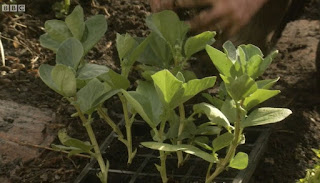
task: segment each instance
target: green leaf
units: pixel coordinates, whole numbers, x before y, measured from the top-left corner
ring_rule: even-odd
[[[211,95],[207,93],[203,93],[202,96],[206,98],[210,103],[219,109],[221,109],[222,106],[224,102],[220,99],[214,96],[211,96]]]
[[[230,145],[234,138],[234,135],[231,133],[225,133],[221,135],[216,138],[212,141],[212,145],[215,152],[224,148]]]
[[[77,103],[79,104],[80,108],[83,113],[91,114],[95,109],[98,105],[99,103],[96,102],[97,99],[109,91],[104,84],[99,81],[99,80],[95,78],[91,80],[85,86],[77,92]]]
[[[237,110],[236,106],[235,101],[230,99],[226,99],[223,104],[221,108],[221,112],[226,116],[229,121],[229,122],[234,123],[237,119]]]
[[[178,151],[182,151],[186,153],[194,155],[207,161],[213,163],[215,163],[217,160],[214,156],[203,151],[198,148],[191,145],[174,145],[162,143],[154,142],[142,142],[141,144],[146,147],[152,149],[161,151],[174,152]]]
[[[50,88],[58,93],[59,93],[58,89],[56,85],[52,79],[51,73],[54,67],[55,66],[51,66],[47,64],[42,64],[39,69],[39,75],[43,82]]]
[[[180,72],[178,72],[175,77],[182,82],[185,83],[185,79],[182,73]]]
[[[199,136],[198,138],[197,136],[194,140],[194,144],[195,143],[199,146],[207,150],[211,151],[213,150],[212,147],[211,147],[208,145],[207,145],[209,141],[209,138],[205,136]]]
[[[234,64],[236,62],[237,58],[237,51],[235,47],[231,41],[227,41],[223,44],[223,48],[225,53],[232,62]]]
[[[72,35],[67,26],[66,23],[60,20],[49,20],[45,22],[45,29],[49,36],[54,40],[61,43],[62,42],[68,38],[73,36]]]
[[[114,89],[122,89],[126,90],[130,85],[130,81],[128,79],[121,75],[110,69],[108,69],[110,70],[106,73],[99,76],[98,79],[100,79],[107,83],[110,86]]]
[[[232,61],[222,52],[216,49],[211,46],[207,45],[206,48],[206,50],[210,58],[217,69],[220,73],[226,76],[231,76],[231,72],[233,65]]]
[[[247,69],[246,73],[253,79],[258,78],[256,77],[260,76],[260,66],[263,60],[263,58],[259,55],[255,55],[251,57],[249,61],[248,61],[246,65]]]
[[[84,49],[84,55],[86,55],[91,48],[102,38],[107,30],[107,23],[105,17],[102,15],[96,15],[92,17],[91,17],[85,21],[86,30],[82,39],[82,41]]]
[[[77,151],[77,154],[83,152],[88,153],[90,153],[91,149],[93,149],[93,146],[88,142],[84,142],[80,140],[73,138],[69,137],[67,134],[66,129],[60,129],[58,133],[58,137],[61,143],[66,146],[69,147],[78,148],[73,150],[76,151]],[[75,154],[76,154],[76,153],[72,153]]]
[[[180,100],[180,103],[183,103],[187,101],[191,98],[193,97],[202,91],[212,87],[214,86],[216,79],[216,77],[214,76],[212,77],[208,77],[200,79],[196,79],[188,81],[187,83],[183,83],[182,85],[184,89],[184,92]]]
[[[196,131],[196,134],[199,135],[215,135],[220,134],[221,130],[221,128],[214,126],[201,126],[203,127],[199,127]]]
[[[229,166],[229,167],[234,168],[240,170],[241,170],[245,169],[248,165],[248,158],[249,160],[248,154],[247,154],[243,152],[238,152],[234,158],[230,161]]]
[[[274,50],[276,51],[271,52],[263,61],[260,66],[259,73],[259,75],[262,75],[272,62],[272,61],[278,54],[278,50]]]
[[[110,69],[107,67],[103,65],[91,64],[85,64],[84,66],[80,68],[77,72],[77,79],[83,80],[87,80],[95,78],[102,75],[103,74],[108,73]]]
[[[142,118],[148,123],[151,128],[155,128],[161,121],[161,116],[163,113],[163,109],[159,98],[157,95],[156,89],[154,87],[152,83],[146,82],[138,82],[138,87],[136,91],[132,91],[128,92],[124,90],[122,90],[123,95],[124,95],[129,103]]]
[[[248,111],[255,106],[271,98],[280,93],[280,90],[271,90],[261,89],[257,89],[256,91],[244,100],[243,104],[244,108]]]
[[[173,49],[176,44],[181,45],[189,29],[189,27],[184,21],[180,21],[178,16],[177,15],[177,14],[172,11],[168,10],[166,10],[161,12],[152,14],[152,15],[147,17],[146,22],[147,26],[154,32],[158,34],[161,37],[168,42],[171,46]]]
[[[82,37],[85,29],[84,16],[82,7],[79,5],[75,7],[71,14],[67,16],[65,20],[66,24],[73,35],[76,39],[81,40]]]
[[[194,54],[202,50],[206,47],[207,44],[211,45],[215,40],[214,37],[216,34],[216,33],[211,31],[208,31],[204,32],[195,36],[188,38],[184,46],[184,49],[186,57],[189,58]]]
[[[232,127],[229,122],[225,115],[217,108],[209,104],[205,103],[201,103],[193,106],[193,109],[195,113],[204,114],[208,117],[209,120],[218,125],[221,126],[225,127],[228,130],[232,129]]]
[[[155,33],[151,33],[146,39],[148,39],[148,43],[145,49],[142,53],[137,61],[141,63],[146,64],[151,66],[155,66],[159,67],[163,69],[169,69],[169,66],[172,62],[173,57],[170,48],[165,40],[163,39]]]
[[[269,108],[265,107],[267,108],[259,108],[250,113],[250,115],[245,119],[241,125],[242,128],[253,126],[263,125],[267,124],[274,123],[278,122],[284,119],[292,113],[291,110],[284,108]]]
[[[116,38],[116,46],[118,53],[118,55],[121,61],[125,58],[131,54],[134,49],[134,48],[138,46],[138,42],[131,36],[129,34],[121,35],[117,33]]]
[[[75,96],[76,92],[76,80],[75,75],[72,69],[71,69],[67,66],[59,64],[57,64],[52,70],[51,74],[52,80],[55,84],[57,87],[57,91],[62,95],[66,97],[70,97]]]
[[[162,70],[151,76],[154,82],[155,87],[157,92],[160,97],[160,98],[164,105],[170,107],[168,108],[173,108],[180,104],[178,104],[178,102],[179,98],[183,95],[184,91],[182,87],[182,82],[175,77],[167,70]]]
[[[256,81],[256,82],[259,89],[268,89],[272,87],[280,78],[281,77],[279,77],[275,79],[271,79]]]
[[[257,90],[257,85],[253,79],[247,75],[243,75],[235,79],[224,77],[226,76],[221,76],[225,84],[227,91],[232,98],[233,99],[236,101],[242,100],[243,99],[253,93]]]
[[[48,33],[46,33],[40,36],[40,45],[45,48],[47,48],[51,50],[56,53],[59,47],[61,42],[54,40],[50,37]]]
[[[69,38],[62,43],[59,48],[56,55],[56,63],[58,64],[62,64],[70,67],[76,70],[80,62],[83,55],[83,48],[81,42],[74,38]]]

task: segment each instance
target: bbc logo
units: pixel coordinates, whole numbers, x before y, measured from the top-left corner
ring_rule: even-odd
[[[25,4],[2,4],[1,7],[2,12],[25,12]]]

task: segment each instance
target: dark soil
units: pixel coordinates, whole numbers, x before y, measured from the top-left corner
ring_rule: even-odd
[[[289,108],[294,112],[287,120],[272,126],[273,131],[268,143],[269,147],[253,176],[252,183],[291,183],[304,176],[305,170],[313,166],[313,159],[314,155],[310,148],[320,148],[320,79],[316,72],[315,59],[317,54],[317,46],[320,40],[319,1],[313,0],[306,5],[303,15],[297,20],[290,22],[285,29],[276,46],[280,53],[263,77],[268,78],[282,77],[275,88],[282,90],[281,95],[267,103],[274,106]],[[43,2],[27,0],[21,2],[26,4],[26,13],[21,15],[7,14],[0,14],[0,31],[2,35],[1,39],[4,45],[6,60],[6,66],[0,66],[0,100],[11,100],[23,104],[27,104],[45,110],[49,109],[56,112],[51,128],[56,131],[62,128],[67,128],[70,136],[87,140],[86,134],[80,120],[69,117],[75,110],[58,95],[48,88],[38,77],[37,70],[42,63],[54,63],[55,56],[52,52],[40,46],[38,39],[43,32],[44,21],[55,18],[50,6],[54,1]],[[150,10],[146,0],[136,1],[120,0],[105,0],[100,2],[100,7],[105,7],[108,12],[108,30],[104,38],[91,50],[86,59],[91,62],[103,64],[119,72],[119,63],[115,46],[116,33],[128,33],[138,36],[145,36],[148,32],[143,20]],[[24,162],[17,160],[5,165],[0,164],[0,182],[34,182],[72,182],[89,160],[85,158],[75,157],[69,158],[64,154],[46,150],[42,150],[42,156],[29,162]],[[111,131],[101,120],[95,120],[93,124],[97,132],[97,137],[100,144]],[[104,9],[92,7],[90,1],[78,0],[84,8],[86,17],[98,13],[105,14]],[[115,99],[106,104],[112,106],[119,106]],[[118,146],[121,154],[125,153],[125,146]],[[114,113],[118,112],[119,108],[114,108]],[[158,178],[148,182],[158,182]],[[113,117],[118,120],[116,113]],[[138,182],[145,182],[137,178]],[[54,143],[59,144],[58,139]]]

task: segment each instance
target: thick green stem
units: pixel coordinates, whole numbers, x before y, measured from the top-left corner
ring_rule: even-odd
[[[160,173],[162,180],[163,183],[167,183],[168,181],[167,175],[166,172],[166,158],[167,156],[164,151],[159,151],[160,153],[160,162],[161,160],[160,169]]]
[[[102,183],[107,183],[108,171],[108,165],[104,162],[99,146],[92,128],[90,120],[87,120],[87,119],[81,111],[79,107],[77,105],[73,105],[76,109],[82,122],[84,127],[86,128],[87,132],[88,135],[95,152],[95,157],[100,167],[101,173],[101,177],[99,177]]]
[[[132,122],[129,117],[129,112],[127,106],[127,101],[125,97],[121,94],[118,94],[119,97],[121,101],[123,109],[124,117],[125,121],[126,133],[127,143],[128,159],[127,163],[130,164],[131,164],[133,159],[135,155],[135,152],[132,151],[132,135],[131,130]]]
[[[159,152],[160,156],[160,167],[158,167],[158,170],[160,173],[162,180],[163,183],[167,183],[168,180],[166,170],[166,160],[167,156],[165,152],[160,150]],[[158,142],[163,142],[164,140],[163,138],[164,132],[166,121],[163,121],[160,123],[159,136],[160,141]]]
[[[181,135],[184,129],[185,121],[185,112],[184,105],[182,104],[180,105],[179,106],[179,113],[180,117],[178,133],[178,138],[177,145],[181,145],[182,144]],[[178,167],[182,166],[184,162],[183,153],[182,151],[177,151],[178,165]]]
[[[124,136],[120,129],[115,123],[104,110],[100,107],[96,109],[98,110],[97,111],[100,117],[105,120],[105,121],[113,130],[118,136],[118,140],[122,142],[126,145],[127,145],[127,141],[124,138]]]
[[[238,104],[236,104],[237,108],[237,121],[233,124],[235,124],[234,138],[231,144],[225,157],[222,161],[218,163],[216,168],[214,172],[210,175],[212,176],[207,177],[205,183],[211,183],[220,173],[224,171],[226,167],[234,156],[235,152],[240,140],[242,132],[242,130],[240,126],[241,120],[241,112],[240,105]],[[211,167],[210,169],[207,171],[210,171]]]

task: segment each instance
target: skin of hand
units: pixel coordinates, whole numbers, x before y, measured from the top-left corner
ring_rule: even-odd
[[[153,12],[157,12],[166,9],[170,9],[187,8],[191,9],[193,8],[208,7],[197,15],[188,21],[190,25],[192,30],[197,32],[201,32],[209,30],[223,31],[223,35],[232,36],[238,32],[241,28],[249,23],[251,19],[268,0],[150,0],[151,8]]]

